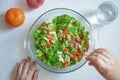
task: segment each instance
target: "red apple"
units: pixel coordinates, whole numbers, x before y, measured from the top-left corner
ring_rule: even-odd
[[[44,0],[27,0],[27,3],[29,7],[34,8],[34,9],[39,7],[40,6],[44,3]]]

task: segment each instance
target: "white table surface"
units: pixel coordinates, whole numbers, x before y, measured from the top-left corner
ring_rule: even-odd
[[[89,18],[86,16],[94,12],[100,3],[105,1],[107,0],[45,0],[45,2],[42,6],[37,9],[33,9],[35,10],[29,8],[26,3],[26,0],[0,0],[0,80],[12,80],[12,75],[15,64],[20,61],[27,56],[28,56],[28,54],[24,47],[24,39],[26,38],[28,30],[35,20],[43,13],[48,10],[55,8],[69,8],[74,10],[80,13],[86,17],[89,21]],[[39,79],[37,80],[105,80],[99,74],[93,67],[88,66],[88,64],[85,64],[84,66],[76,71],[70,73],[64,74],[57,74],[49,72],[45,70],[40,67],[38,67],[40,70]],[[101,47],[109,49],[118,59],[120,61],[120,38],[120,15],[118,15],[117,19],[110,24],[106,26],[104,26],[100,32],[100,37]],[[21,26],[17,28],[11,29],[5,22],[4,16],[6,11],[10,8],[12,8],[13,7],[18,7],[23,9],[25,13],[26,18],[24,24]],[[120,14],[120,1],[118,0],[108,0],[113,2],[118,6],[119,12]],[[100,27],[102,27],[103,26],[98,26]],[[96,27],[98,27],[97,26],[93,26]]]

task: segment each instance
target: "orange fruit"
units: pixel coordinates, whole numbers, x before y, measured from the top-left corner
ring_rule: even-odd
[[[5,15],[6,22],[12,27],[17,27],[23,24],[25,19],[25,16],[23,10],[22,10],[18,8],[12,8],[8,10]]]

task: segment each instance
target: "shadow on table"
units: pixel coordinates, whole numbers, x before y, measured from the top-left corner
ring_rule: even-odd
[[[29,11],[34,10],[28,6],[26,1],[28,0],[20,0],[19,5],[19,7],[25,11]]]
[[[96,16],[95,12],[96,14],[95,10],[90,10],[83,12],[85,17],[89,22],[93,28],[98,30],[99,29],[103,28],[103,24],[102,26],[98,21],[96,17]]]
[[[14,80],[14,67],[11,71],[10,78],[10,80]]]
[[[5,15],[3,14],[1,15],[0,16],[0,30],[5,30],[12,29],[12,27],[11,29],[7,23],[6,23],[5,19]]]

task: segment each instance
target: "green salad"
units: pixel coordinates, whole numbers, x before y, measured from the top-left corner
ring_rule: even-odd
[[[36,57],[44,63],[48,65],[49,66],[54,66],[58,68],[65,68],[76,64],[81,61],[82,58],[85,52],[87,52],[89,48],[89,33],[81,23],[73,17],[70,16],[66,14],[55,17],[52,21],[46,22],[44,21],[41,25],[36,28],[33,35],[34,39],[34,44],[36,51]],[[69,41],[70,40],[71,40],[75,41],[81,45],[81,49],[79,48],[77,44],[74,43]]]

